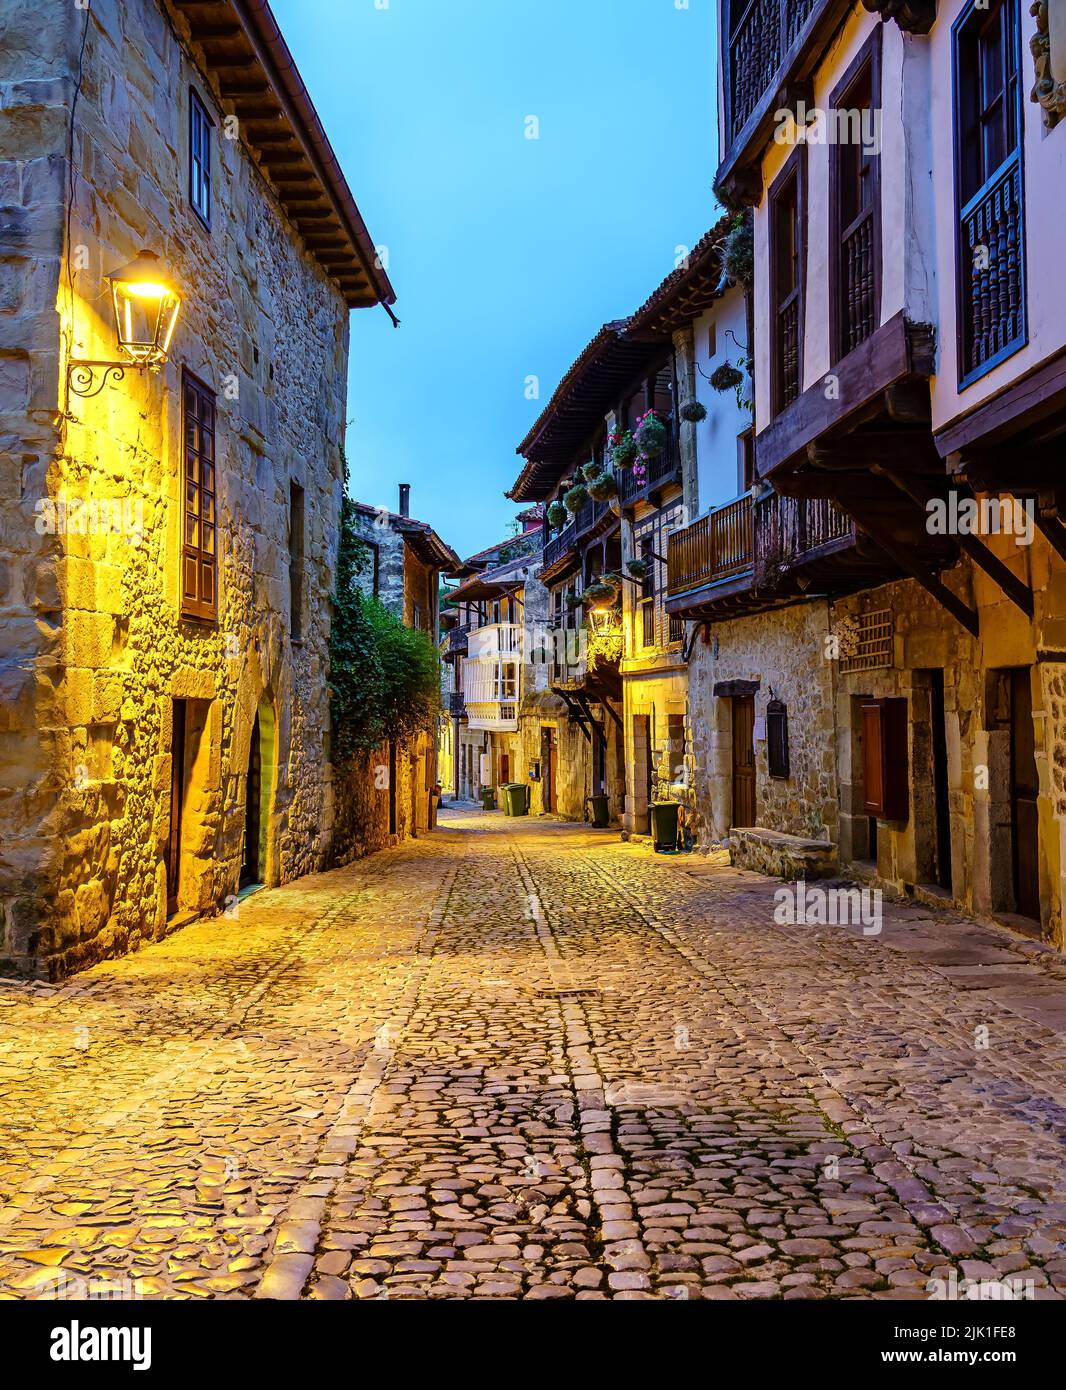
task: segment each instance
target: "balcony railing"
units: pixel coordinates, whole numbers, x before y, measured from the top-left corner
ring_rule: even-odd
[[[689,526],[670,535],[668,539],[668,595],[673,596],[742,573],[751,568],[753,561],[752,503],[750,495],[746,495],[703,516]]]
[[[543,570],[549,570],[556,564],[568,553],[576,548],[577,538],[577,527],[575,521],[570,521],[559,534],[550,540],[544,548],[543,565]]]
[[[876,327],[875,316],[876,283],[874,260],[874,223],[872,210],[866,209],[844,235],[841,248],[841,267],[843,279],[843,346],[846,353],[870,337]]]
[[[669,580],[668,596],[673,597],[755,569],[758,583],[826,545],[855,536],[853,520],[829,499],[799,499],[771,494],[754,504],[748,494],[704,516],[687,527],[670,535],[668,543]]]
[[[636,467],[624,471],[620,478],[620,496],[624,506],[631,506],[647,494],[671,482],[679,482],[681,478],[681,465],[679,443],[672,430],[666,446],[662,454],[646,462],[639,475]]]
[[[444,654],[448,656],[463,655],[467,652],[470,626],[452,627],[447,633],[444,640]]]
[[[494,658],[500,656],[510,656],[519,657],[522,651],[523,635],[523,625],[511,623],[497,623],[480,627],[470,632],[468,641],[469,661],[471,666],[480,658]]]
[[[729,141],[735,139],[767,90],[773,83],[782,62],[820,0],[749,0],[746,5],[738,0],[731,8],[738,16],[732,27],[729,49]]]
[[[1026,332],[1024,292],[1025,280],[1021,164],[1016,152],[962,210],[960,230],[960,255],[962,339],[961,378],[971,377],[1023,343]]]

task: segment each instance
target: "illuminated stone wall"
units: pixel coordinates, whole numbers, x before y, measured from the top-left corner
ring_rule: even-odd
[[[246,773],[254,718],[273,733],[264,745],[264,878],[275,884],[325,864],[330,841],[326,655],[345,413],[348,317],[341,295],[304,251],[239,138],[227,139],[214,93],[159,8],[142,0],[106,0],[91,7],[73,137],[76,180],[65,258],[66,151],[84,11],[71,5],[6,4],[0,111],[0,216],[10,232],[0,262],[0,618],[3,624],[0,801],[2,961],[56,975],[161,936],[189,914],[231,905],[244,853]],[[158,250],[185,293],[170,362],[155,374],[130,373],[89,401],[73,397],[65,420],[62,356],[116,357],[103,276],[144,246]],[[219,609],[217,625],[180,618],[178,589],[182,517],[181,381],[183,369],[196,374],[217,396]],[[170,827],[171,713],[174,699],[190,701],[179,903],[168,917],[164,860]],[[194,215],[187,198],[190,83],[216,120],[214,207],[210,231]],[[292,481],[305,492],[302,641],[290,635],[289,500]],[[42,504],[61,499],[96,502],[95,534],[37,535],[33,521]],[[100,531],[105,515],[120,529]]]

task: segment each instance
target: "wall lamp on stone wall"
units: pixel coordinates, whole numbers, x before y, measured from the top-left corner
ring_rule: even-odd
[[[153,251],[143,250],[129,264],[105,277],[110,287],[117,340],[124,357],[118,360],[70,359],[67,365],[67,392],[85,398],[97,396],[109,380],[120,381],[127,371],[156,368],[166,362],[181,304],[180,295],[160,258]]]

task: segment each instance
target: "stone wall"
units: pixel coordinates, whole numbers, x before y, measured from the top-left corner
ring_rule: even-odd
[[[429,788],[433,785],[436,768],[436,748],[434,736],[423,734],[397,747],[394,760],[390,759],[389,745],[356,757],[334,772],[329,865],[342,865],[428,831],[435,823],[436,802],[427,786],[427,759],[429,764]]]
[[[348,315],[340,293],[303,249],[240,140],[223,138],[223,111],[162,9],[143,0],[97,0],[90,9],[33,5],[6,4],[0,116],[2,219],[14,229],[0,264],[0,428],[2,432],[4,687],[0,886],[6,962],[58,974],[162,935],[185,914],[219,907],[235,890],[243,853],[246,777],[255,714],[272,741],[265,749],[265,877],[276,883],[321,866],[329,854],[326,657],[345,409]],[[70,399],[71,415],[53,432],[48,422],[65,409],[59,354],[112,359],[117,350],[103,276],[144,246],[158,250],[184,293],[169,363],[157,373],[129,373],[92,400]],[[184,619],[179,614],[182,513],[182,371],[190,371],[217,395],[218,625]],[[164,862],[170,823],[172,701],[184,698],[191,722],[178,915],[168,922]],[[194,83],[216,122],[213,226],[207,230],[187,204],[189,86]],[[107,533],[35,535],[37,504],[62,498],[119,505],[123,526]],[[291,481],[305,493],[302,642],[290,635],[288,511]],[[75,196],[65,262],[63,197],[74,68],[84,23],[88,26],[74,134]]]
[[[690,749],[687,759],[687,781],[694,790],[693,827],[697,843],[705,846],[726,840],[732,823],[732,700],[713,694],[717,684],[735,680],[758,682],[755,704],[757,718],[765,716],[769,699],[776,698],[787,706],[790,773],[788,779],[770,778],[766,738],[756,739],[756,821],[761,827],[810,839],[838,841],[838,818],[835,734],[835,668],[827,657],[828,613],[825,601],[815,601],[711,625],[710,640],[696,639],[689,664],[689,709]]]

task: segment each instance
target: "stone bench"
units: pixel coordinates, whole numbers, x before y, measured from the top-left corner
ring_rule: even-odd
[[[730,861],[737,867],[748,869],[791,881],[802,879],[810,880],[835,876],[838,870],[837,847],[833,842],[810,839],[758,827],[732,828],[729,833]]]

